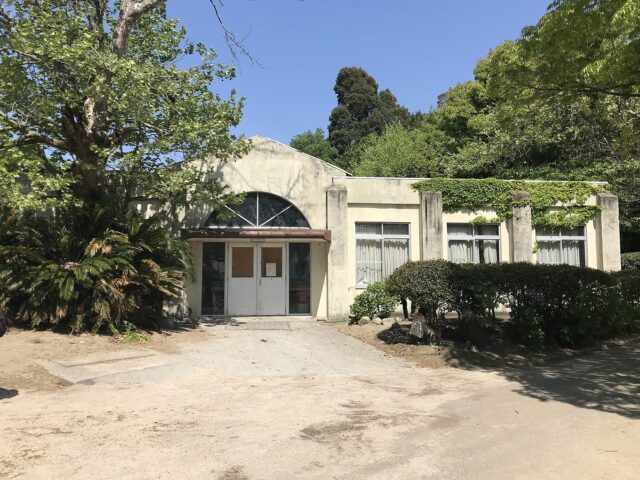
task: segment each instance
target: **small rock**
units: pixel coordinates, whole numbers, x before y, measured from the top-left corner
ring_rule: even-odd
[[[375,317],[374,319],[373,317],[372,323],[376,325],[383,325],[383,320],[379,317]]]
[[[470,348],[470,351],[476,353],[480,352],[479,351],[478,348],[474,345],[473,344]]]
[[[371,322],[371,318],[367,316],[362,316],[358,322],[359,325],[365,325],[370,323]]]
[[[609,349],[607,345],[605,344],[606,345],[602,345],[601,350],[607,350]]]

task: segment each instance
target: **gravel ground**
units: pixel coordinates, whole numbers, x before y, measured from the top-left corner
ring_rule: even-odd
[[[45,342],[14,352],[18,335],[28,347],[30,332],[11,332],[0,341],[0,359],[5,359],[10,345],[15,365],[4,363],[0,381],[0,478],[47,479],[55,478],[76,479],[335,479],[636,479],[640,468],[640,345],[631,344],[540,368],[520,369],[468,370],[457,368],[419,368],[325,326],[308,322],[275,322],[268,329],[248,323],[239,326],[215,325],[169,340],[162,353],[172,356],[171,364],[127,372],[117,368],[90,383],[51,388],[48,383],[20,386],[20,375],[14,375],[14,387],[7,384],[7,376],[17,364],[32,364],[24,356],[34,355]],[[49,361],[73,359],[79,363],[104,345],[87,337],[79,350],[46,354],[48,346],[39,350]],[[105,344],[105,352],[119,352],[129,346]]]

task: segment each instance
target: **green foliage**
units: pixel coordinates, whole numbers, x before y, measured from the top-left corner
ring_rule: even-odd
[[[622,270],[635,270],[640,271],[640,252],[628,252],[630,253],[625,253],[621,255]]]
[[[415,301],[419,308],[430,312],[429,318],[443,317],[446,312],[457,312],[459,317],[458,329],[464,338],[481,338],[480,332],[498,331],[494,311],[502,304],[510,309],[510,319],[505,330],[517,340],[534,349],[549,345],[580,347],[601,339],[640,330],[640,276],[637,271],[625,271],[612,274],[592,269],[561,265],[541,265],[522,263],[481,265],[473,264],[458,265],[439,260],[426,262],[411,262],[397,269],[388,279],[390,293]]]
[[[599,207],[584,205],[590,196],[607,190],[605,186],[586,182],[532,182],[515,180],[485,179],[459,179],[435,178],[417,182],[412,186],[419,191],[441,191],[443,198],[443,210],[449,212],[464,210],[476,211],[483,209],[494,209],[496,213],[496,220],[501,221],[512,216],[512,207],[518,205],[518,201],[513,201],[513,192],[526,191],[530,193],[530,198],[524,202],[531,205],[533,226],[541,228],[572,228],[583,225],[597,213]],[[479,216],[474,219],[474,223],[490,223],[485,217]],[[552,208],[556,208],[561,206],[563,210],[548,212]]]
[[[152,337],[148,333],[144,332],[140,332],[136,330],[131,330],[122,334],[121,341],[125,343],[134,344],[146,343],[150,341]]]
[[[407,124],[411,122],[411,116],[407,109],[398,105],[397,100],[389,90],[378,91],[378,84],[370,75],[361,68],[353,67],[346,67],[339,70],[334,88],[337,98],[338,104],[330,114],[329,125],[329,142],[338,152],[341,157],[340,166],[349,170],[352,166],[346,161],[349,157],[344,155],[361,140],[369,134],[381,134],[386,125],[396,122]]]
[[[357,320],[365,316],[373,317],[387,318],[392,314],[399,299],[391,295],[388,290],[385,284],[381,282],[374,282],[367,286],[366,290],[356,296],[353,303],[350,308],[350,316]]]
[[[540,50],[534,55],[527,54],[522,46],[528,34],[516,42],[504,42],[477,63],[474,80],[454,86],[439,97],[437,108],[420,116],[422,123],[408,125],[405,136],[395,140],[399,150],[411,145],[406,139],[419,138],[422,131],[432,140],[433,149],[425,149],[422,142],[414,141],[411,156],[418,168],[396,161],[393,155],[375,157],[371,154],[362,172],[355,168],[356,173],[363,175],[380,175],[467,178],[487,178],[592,181],[609,181],[611,192],[619,196],[621,227],[627,231],[640,231],[640,98],[569,89],[561,92],[551,84],[522,83],[521,72],[541,66],[562,75],[572,82],[581,75],[572,75],[573,62],[582,62],[589,58],[597,59],[603,44],[594,38],[601,34],[606,39],[609,33],[598,29],[584,33],[569,32],[578,43],[585,41],[590,47],[581,44],[579,53],[558,53],[554,41],[548,44],[549,50]],[[584,15],[580,8],[570,9],[566,6],[586,3],[573,1],[554,2],[553,12],[560,3],[564,28],[573,29],[574,23],[583,28],[586,17],[605,21],[609,14],[619,8],[623,10],[621,2],[593,2],[593,9]],[[550,226],[572,223],[562,218],[545,217],[538,220]],[[638,83],[638,75],[629,72],[625,81]],[[383,152],[393,152],[393,144],[386,140]],[[573,213],[588,218],[592,213],[575,209]],[[388,157],[392,167],[387,167]]]
[[[430,260],[409,262],[397,268],[387,279],[388,291],[397,298],[408,298],[426,318],[432,321],[443,318],[444,314],[456,303],[456,296],[450,281],[452,270],[455,264],[442,260]]]
[[[290,146],[310,155],[321,159],[330,163],[335,162],[338,156],[338,152],[336,148],[332,146],[326,138],[322,129],[318,128],[313,132],[309,130],[298,135],[292,138],[290,142]]]
[[[504,73],[493,80],[503,88],[519,90],[526,101],[530,98],[546,98],[553,95],[567,101],[582,95],[640,96],[640,40],[638,34],[640,30],[640,4],[635,0],[556,0],[549,6],[549,12],[540,19],[537,25],[525,28],[522,37],[515,43],[515,49],[503,52],[498,60]]]
[[[164,300],[181,296],[183,278],[192,272],[190,249],[186,241],[175,238],[156,217],[144,219],[134,212],[125,216],[102,208],[88,210],[75,208],[55,216],[33,214],[4,210],[0,219],[0,305],[11,319],[34,326],[54,326],[71,332],[104,330],[114,332],[131,329],[131,325],[153,325],[160,319]]]
[[[396,177],[421,177],[435,174],[441,171],[439,166],[440,158],[440,150],[438,132],[434,129],[429,133],[424,129],[408,129],[397,122],[386,127],[381,135],[370,135],[362,140],[360,145],[361,151],[359,161],[354,168],[354,174],[361,176]]]
[[[193,203],[215,209],[242,199],[199,166],[200,160],[212,156],[224,161],[245,154],[251,145],[229,131],[240,122],[243,101],[233,93],[226,100],[213,92],[214,83],[234,78],[234,68],[216,63],[215,52],[201,44],[189,43],[177,20],[167,18],[164,0],[105,2],[11,0],[0,5],[0,305],[12,319],[34,325],[56,326],[70,331],[92,330],[123,331],[134,325],[153,325],[161,313],[164,301],[181,296],[182,278],[191,271],[190,248],[167,228],[167,222]],[[148,220],[128,211],[133,199],[146,198],[158,212]],[[178,69],[178,63],[192,66]]]
[[[209,89],[217,80],[233,79],[234,68],[215,64],[215,52],[200,44],[186,43],[186,32],[175,19],[167,19],[164,1],[158,0],[147,11],[140,11],[140,2],[84,2],[12,0],[0,22],[0,198],[9,205],[43,210],[51,206],[93,203],[105,196],[125,209],[131,197],[140,194],[136,188],[143,184],[152,192],[165,192],[160,200],[168,200],[173,208],[185,204],[187,190],[197,199],[204,197],[211,203],[224,202],[220,195],[224,190],[215,179],[209,178],[187,161],[212,156],[225,160],[247,152],[248,144],[230,133],[229,127],[237,125],[241,117],[242,102],[233,94],[226,101]],[[175,65],[185,57],[193,57],[189,68],[181,69]],[[116,168],[119,173],[116,192],[112,173]],[[115,31],[117,22],[132,27]]]

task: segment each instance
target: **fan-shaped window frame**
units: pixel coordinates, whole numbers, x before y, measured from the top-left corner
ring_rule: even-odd
[[[277,195],[267,192],[251,191],[253,192],[246,192],[245,201],[239,205],[225,205],[225,208],[235,215],[227,221],[219,222],[217,219],[219,212],[215,211],[210,214],[204,225],[206,228],[217,229],[280,229],[311,229],[310,224],[302,212],[292,203],[288,200]],[[260,212],[261,196],[264,202],[272,199],[282,204],[282,208],[278,208],[276,213],[271,215],[265,219],[260,218]],[[287,212],[293,213],[297,221],[298,225],[273,226],[268,224]],[[248,200],[255,200],[255,221],[246,217],[251,217],[251,215],[241,214],[241,207],[246,207]],[[246,223],[246,225],[230,225],[233,219],[240,219]]]

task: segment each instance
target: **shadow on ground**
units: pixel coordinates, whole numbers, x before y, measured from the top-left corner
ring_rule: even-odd
[[[18,390],[14,389],[8,389],[0,388],[0,400],[9,399],[14,397],[18,395],[19,394]]]
[[[492,350],[475,353],[455,346],[446,346],[441,349],[441,355],[448,365],[458,368],[496,372],[520,385],[513,391],[543,401],[559,401],[579,407],[613,413],[630,418],[640,418],[640,340],[634,338],[625,343],[610,341],[606,350],[585,350],[581,351],[559,350],[537,353],[530,352],[520,346],[508,345],[494,345]],[[388,344],[411,342],[405,334],[409,327],[392,326],[378,334],[378,338]]]
[[[636,344],[616,347],[604,352],[588,353],[582,356],[563,360],[551,365],[527,369],[507,368],[498,372],[508,379],[519,383],[520,387],[516,388],[515,392],[544,401],[558,401],[568,403],[578,407],[593,409],[617,414],[631,418],[640,418],[640,345]]]

